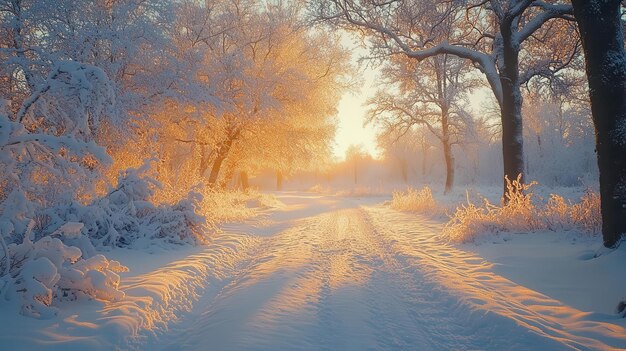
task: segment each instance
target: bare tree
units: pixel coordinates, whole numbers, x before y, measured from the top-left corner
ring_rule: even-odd
[[[400,59],[386,68],[383,75],[387,77],[385,88],[377,93],[375,97],[369,101],[371,107],[368,120],[382,125],[386,131],[395,130],[404,135],[416,124],[424,125],[441,143],[446,166],[445,193],[449,193],[452,189],[454,182],[454,156],[452,146],[461,142],[464,126],[471,117],[464,109],[462,105],[463,96],[473,87],[473,80],[467,77],[468,68],[466,62],[445,54],[430,58],[418,66],[414,62]]]
[[[502,143],[504,176],[514,179],[524,171],[522,127],[522,94],[519,87],[536,77],[553,78],[568,65],[577,52],[576,31],[564,24],[569,32],[558,37],[560,47],[572,50],[550,51],[559,54],[548,57],[537,57],[532,54],[543,50],[527,50],[531,46],[558,45],[544,31],[549,30],[546,25],[562,19],[571,20],[572,6],[558,1],[520,0],[433,1],[411,0],[369,1],[329,0],[316,0],[315,18],[342,26],[350,30],[358,30],[365,36],[371,38],[374,52],[380,55],[399,53],[420,61],[433,56],[445,54],[454,55],[472,62],[484,75],[500,107],[502,126]],[[455,28],[450,38],[442,23],[448,23]]]
[[[350,145],[346,151],[346,164],[352,164],[353,179],[355,186],[358,182],[358,171],[365,158],[366,160],[367,154],[364,149],[363,145],[354,144]]]

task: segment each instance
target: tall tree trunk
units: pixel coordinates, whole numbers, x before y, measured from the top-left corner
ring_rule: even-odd
[[[574,12],[580,31],[586,60],[586,69],[589,83],[592,115],[596,133],[596,148],[600,178],[601,211],[603,223],[602,228],[604,245],[609,248],[618,246],[622,237],[626,232],[626,53],[624,49],[624,36],[621,19],[620,0],[573,0]]]
[[[504,176],[511,180],[515,179],[524,172],[523,138],[522,105],[523,100],[520,88],[519,79],[519,45],[514,42],[510,24],[503,24],[501,29],[503,44],[503,63],[500,68],[500,80],[502,87],[501,122],[502,124],[502,144]],[[503,181],[503,194],[506,194],[506,182]],[[503,197],[506,202],[506,196]]]
[[[277,169],[276,174],[276,190],[282,190],[283,186],[283,176],[281,171]]]
[[[454,157],[452,153],[452,148],[449,142],[444,142],[443,146],[444,150],[444,155],[446,166],[446,176],[444,194],[448,194],[452,190],[454,182]]]
[[[208,182],[209,186],[213,187],[216,184],[222,164],[225,159],[225,154],[224,156],[220,155],[219,154],[213,163],[210,174]]]
[[[249,186],[249,178],[247,172],[243,171],[240,171],[240,180],[242,188],[244,191],[248,190]]]
[[[238,137],[240,133],[238,130],[234,130],[228,132],[227,139],[220,144],[217,150],[216,154],[216,158],[212,166],[208,182],[210,187],[214,187],[218,179],[220,170],[223,163],[226,158],[227,157],[234,142]]]
[[[444,155],[446,166],[446,178],[445,183],[444,194],[448,194],[452,190],[454,181],[454,158],[452,152],[452,147],[450,139],[449,124],[449,111],[447,107],[443,107],[442,110],[441,120],[442,126],[442,142]]]
[[[354,169],[354,184],[357,184],[357,161],[355,158],[353,167]]]

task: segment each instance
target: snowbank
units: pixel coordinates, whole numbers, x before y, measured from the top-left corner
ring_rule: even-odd
[[[122,273],[121,283],[118,276],[119,292],[115,299],[103,299],[100,294],[92,300],[84,300],[60,310],[58,318],[39,320],[19,315],[13,305],[5,301],[0,302],[0,337],[3,347],[13,350],[30,350],[44,348],[48,350],[103,350],[136,348],[145,344],[146,340],[166,331],[176,322],[181,314],[190,311],[201,295],[206,294],[208,289],[214,289],[216,293],[226,283],[231,271],[242,260],[246,259],[246,253],[258,243],[258,239],[242,234],[223,234],[207,247],[193,247],[165,253],[151,254],[146,252],[124,249],[114,249],[110,254],[123,260],[130,268],[130,272]],[[93,268],[104,261],[99,254],[95,259],[84,261],[80,268]],[[109,268],[116,266],[114,261],[109,261]]]
[[[485,240],[478,245],[472,243],[460,245],[463,249],[477,253],[492,263],[494,272],[531,289],[535,290],[582,311],[600,313],[613,318],[620,318],[615,314],[618,303],[626,298],[626,280],[617,278],[623,275],[622,269],[626,263],[626,247],[596,255],[603,246],[599,238],[584,237],[563,231],[529,233],[523,235],[505,234]]]
[[[12,244],[8,246],[9,260],[4,262],[9,264],[9,274],[2,277],[2,295],[7,303],[16,303],[20,308],[20,312],[24,315],[44,319],[53,317],[59,312],[58,305],[64,301],[71,301],[83,299],[96,299],[104,301],[114,301],[122,299],[125,294],[119,290],[120,277],[117,273],[127,271],[127,268],[116,261],[108,259],[102,255],[96,255],[89,258],[83,258],[80,248],[65,245],[60,239],[47,236],[33,243],[27,235],[21,244]],[[76,235],[81,225],[73,225],[63,228],[72,235]]]

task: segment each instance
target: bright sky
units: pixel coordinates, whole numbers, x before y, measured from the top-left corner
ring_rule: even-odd
[[[376,138],[378,128],[370,124],[364,127],[367,108],[365,105],[366,101],[375,94],[377,86],[376,85],[378,70],[370,67],[360,67],[359,72],[363,81],[358,84],[362,87],[356,91],[346,92],[342,98],[338,107],[338,125],[333,152],[335,157],[342,161],[345,157],[346,151],[350,145],[359,144],[369,153],[376,158],[381,154],[377,147]],[[483,87],[475,90],[469,97],[470,105],[470,111],[475,114],[480,114],[484,113],[484,103],[491,94],[490,89]],[[357,66],[359,57],[367,56],[368,50],[354,43],[349,34],[345,34],[342,40],[342,44],[351,50],[353,63]]]
[[[371,68],[363,68],[358,71],[362,76],[363,80],[360,89],[352,92],[347,92],[342,98],[338,107],[338,128],[335,139],[334,154],[338,159],[344,159],[346,151],[350,145],[359,144],[363,146],[365,150],[375,157],[379,155],[376,144],[376,136],[377,132],[375,127],[371,125],[364,126],[365,118],[367,109],[365,105],[367,99],[373,96],[376,90],[376,71]],[[356,66],[358,58],[367,54],[366,50],[357,46],[347,36],[343,41],[344,45],[350,48],[353,53],[352,60]]]

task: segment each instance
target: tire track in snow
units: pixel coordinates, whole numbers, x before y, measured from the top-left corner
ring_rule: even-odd
[[[302,252],[298,253],[288,246],[286,241],[299,234],[299,227],[289,229],[278,235],[262,239],[262,243],[255,249],[249,260],[242,262],[238,269],[219,293],[204,300],[197,305],[196,312],[188,317],[186,321],[179,326],[176,331],[163,339],[172,339],[166,346],[156,348],[167,350],[205,350],[208,344],[214,350],[221,350],[258,348],[265,341],[258,334],[257,325],[260,321],[255,321],[255,313],[262,310],[263,306],[279,293],[281,289],[289,283],[287,273],[290,267],[300,267],[306,259],[306,253]],[[260,323],[271,323],[271,320],[267,320]],[[281,313],[277,310],[276,315]]]
[[[437,228],[423,220],[380,207],[359,208],[354,206],[295,222],[292,227],[270,236],[265,233],[253,250],[230,271],[232,275],[223,279],[226,283],[220,291],[201,299],[186,318],[161,339],[168,344],[156,345],[154,349],[177,350],[383,350],[454,350],[605,349],[610,347],[565,331],[551,333],[560,327],[557,321],[544,319],[534,324],[525,320],[526,316],[541,313],[528,308],[518,295],[511,295],[511,290],[492,291],[505,286],[488,284],[493,278],[488,263],[470,253],[461,251],[436,239]],[[502,313],[503,309],[521,314],[517,319]]]
[[[441,297],[429,290],[421,289],[424,285],[418,271],[407,272],[408,265],[398,260],[390,245],[384,242],[368,221],[363,210],[347,209],[319,216],[266,240],[257,250],[257,256],[213,299],[206,305],[205,309],[172,346],[187,349],[203,349],[209,342],[216,350],[362,350],[366,349],[391,350],[420,349],[425,350],[469,348],[472,344],[472,332],[455,322],[449,301],[441,302]]]
[[[359,244],[363,233],[356,234],[349,230],[357,210],[350,210],[321,215],[268,239],[259,247],[257,256],[213,299],[204,304],[204,309],[193,321],[186,323],[186,327],[171,345],[171,349],[203,349],[209,343],[217,350],[278,350],[303,349],[330,350],[345,349],[362,350],[373,344],[374,329],[372,321],[379,317],[380,310],[372,311],[368,305],[372,298],[365,298],[362,284],[370,277],[371,269],[358,258],[366,255],[370,246]]]
[[[613,324],[594,319],[593,314],[576,310],[546,296],[526,288],[497,275],[491,271],[491,264],[475,254],[458,249],[440,239],[441,226],[415,216],[402,213],[378,206],[365,208],[374,226],[382,237],[390,238],[391,248],[406,265],[424,273],[424,282],[436,289],[446,293],[454,307],[453,312],[465,324],[473,326],[487,343],[480,343],[484,349],[498,349],[497,344],[507,340],[498,341],[488,336],[508,335],[507,349],[527,349],[533,345],[551,345],[549,349],[554,350],[562,349],[591,350],[623,349],[626,345],[626,329],[618,324]],[[510,333],[498,326],[509,325],[518,329],[521,333]]]
[[[366,256],[371,256],[371,247],[362,240],[361,224],[354,208],[331,213],[320,219],[319,224],[315,231],[320,239],[320,244],[313,260],[321,266],[322,286],[321,297],[315,307],[318,311],[320,328],[311,334],[310,338],[312,347],[318,340],[320,349],[329,350],[343,349],[348,350],[361,350],[370,348],[375,343],[377,334],[372,326],[371,320],[377,317],[379,310],[372,309],[371,300],[368,295],[368,291],[364,287],[372,273],[372,267],[368,264],[371,260],[362,260]]]

